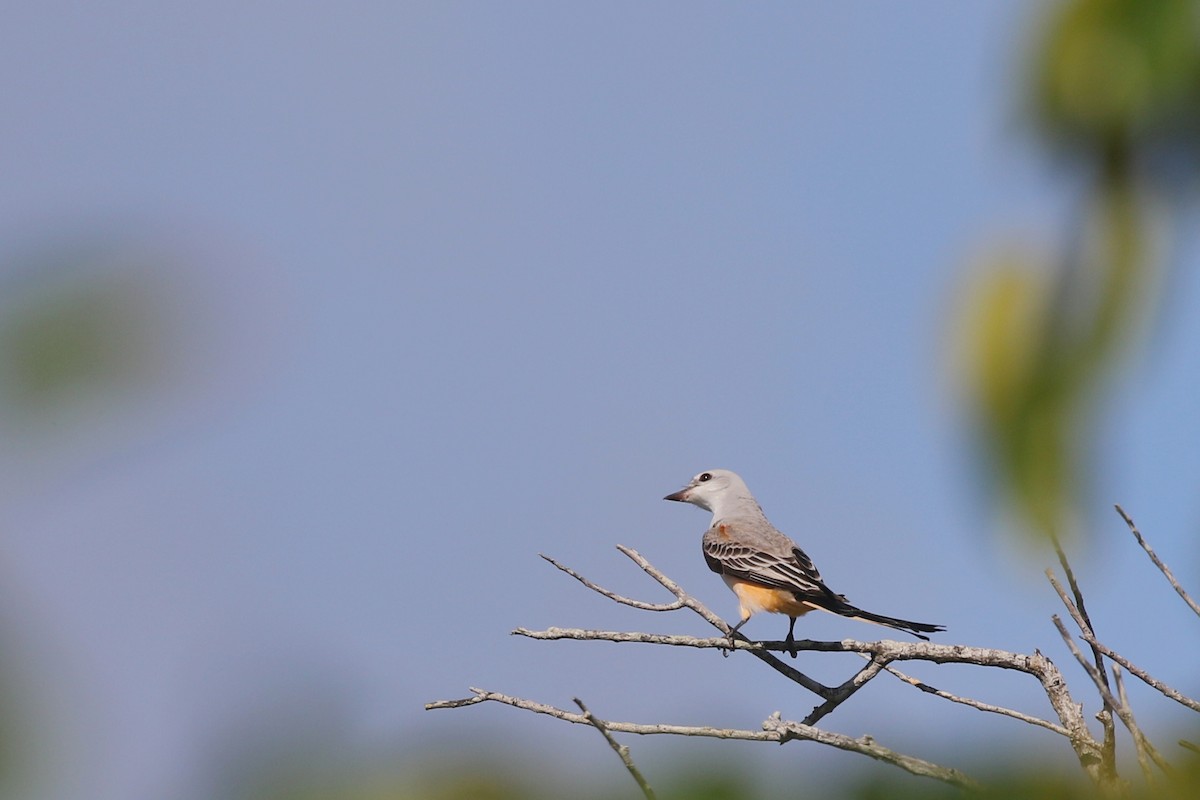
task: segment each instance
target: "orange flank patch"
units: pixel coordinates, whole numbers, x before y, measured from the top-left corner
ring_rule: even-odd
[[[742,618],[746,619],[753,614],[760,612],[779,613],[794,617],[802,616],[815,608],[812,604],[798,600],[792,592],[763,586],[728,576],[723,576],[726,582],[738,597]]]
[[[728,540],[731,538],[726,524],[722,523],[718,525],[718,533],[719,537],[723,540]]]

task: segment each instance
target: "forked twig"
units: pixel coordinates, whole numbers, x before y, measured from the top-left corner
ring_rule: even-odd
[[[877,675],[884,668],[884,662],[873,656],[863,654],[869,660],[866,665],[842,684],[834,689],[829,698],[822,704],[814,708],[801,724],[808,725],[813,725],[822,718],[830,713]]]
[[[1080,635],[1084,640],[1097,649],[1116,664],[1124,668],[1136,677],[1168,698],[1177,702],[1195,711],[1200,712],[1200,702],[1183,694],[1169,685],[1155,678],[1120,654],[1095,639],[1091,634],[1085,632]]]
[[[1139,748],[1143,748],[1146,754],[1162,770],[1169,773],[1171,768],[1141,730],[1128,707],[1123,705],[1113,696],[1096,669],[1083,655],[1066,629],[1058,615],[1053,615],[1051,619],[1074,657],[1085,670],[1095,685],[1104,703],[1113,710],[1129,731]]]
[[[618,603],[642,610],[658,612],[677,610],[684,607],[684,602],[678,598],[673,602],[657,604],[632,599],[618,594],[602,587],[587,579],[575,571],[549,556],[539,553],[539,557],[545,560],[561,571],[571,576],[588,588]]]
[[[1200,703],[1152,676],[1126,658],[1100,642],[1086,625],[1086,622],[1052,574],[1047,571],[1047,575],[1054,589],[1081,631],[1080,637],[1096,651],[1101,653],[1165,696],[1195,711],[1200,712]]]

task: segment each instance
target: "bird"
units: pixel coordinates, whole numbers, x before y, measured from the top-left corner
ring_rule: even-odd
[[[712,513],[711,526],[702,537],[702,550],[709,569],[719,574],[738,598],[741,620],[730,629],[728,636],[731,644],[737,631],[755,614],[761,611],[786,614],[790,620],[786,641],[791,657],[796,658],[794,627],[797,618],[815,609],[894,628],[928,641],[926,634],[943,631],[945,626],[906,620],[868,612],[849,603],[844,595],[835,593],[826,586],[812,560],[794,541],[771,524],[741,477],[731,470],[713,469],[696,474],[682,490],[664,496],[665,500],[690,503]]]

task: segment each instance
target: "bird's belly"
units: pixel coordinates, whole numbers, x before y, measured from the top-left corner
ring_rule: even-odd
[[[801,603],[792,592],[763,586],[747,582],[733,576],[723,575],[723,580],[737,596],[742,610],[742,616],[747,617],[758,612],[780,613],[795,617],[808,613],[812,609],[811,605]]]

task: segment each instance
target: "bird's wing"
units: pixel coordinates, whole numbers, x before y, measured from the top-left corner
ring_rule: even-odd
[[[794,592],[801,595],[824,598],[833,593],[824,585],[810,558],[800,548],[794,548],[786,557],[771,553],[757,547],[717,536],[706,536],[703,541],[703,549],[706,560],[713,570],[762,585]]]

